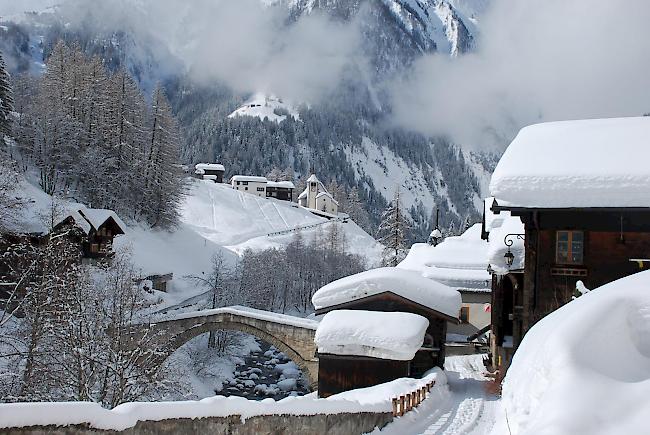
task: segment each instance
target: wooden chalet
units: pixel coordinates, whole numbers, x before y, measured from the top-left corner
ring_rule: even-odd
[[[112,247],[115,236],[124,234],[126,226],[121,221],[113,211],[102,209],[83,209],[78,211],[79,214],[89,225],[86,230],[86,236],[82,245],[84,259],[93,260],[103,259],[112,257],[114,254]]]
[[[418,377],[435,366],[443,368],[445,357],[445,343],[448,323],[459,324],[459,319],[425,303],[426,298],[415,300],[404,295],[410,294],[399,289],[379,291],[365,296],[350,298],[323,306],[318,302],[319,292],[327,291],[329,286],[336,286],[339,281],[357,280],[360,288],[365,288],[364,277],[375,272],[384,273],[393,271],[397,276],[397,283],[402,274],[411,278],[416,277],[426,284],[418,288],[418,292],[425,293],[429,286],[445,288],[453,302],[456,311],[460,308],[461,298],[459,293],[443,285],[423,277],[418,272],[392,268],[382,268],[369,271],[337,281],[324,287],[314,295],[314,304],[316,308],[316,316],[339,310],[353,310],[379,312],[397,312],[417,314],[429,321],[422,345],[410,361],[399,361],[385,360],[364,356],[319,355],[319,394],[326,394],[375,385],[405,376]],[[404,287],[414,286],[409,281],[398,284]],[[376,286],[373,282],[369,281],[371,286]]]
[[[580,280],[589,290],[650,267],[650,190],[647,183],[650,175],[646,162],[650,156],[650,118],[622,118],[618,119],[573,121],[541,124],[523,129],[507,150],[495,171],[490,188],[495,198],[490,209],[496,216],[505,215],[520,219],[522,230],[506,228],[496,236],[494,231],[489,233],[490,243],[502,244],[505,260],[511,270],[493,275],[492,330],[496,348],[494,366],[505,371],[514,352],[528,330],[539,320],[579,295]],[[513,240],[520,240],[525,252],[515,252],[510,249]],[[577,162],[577,166],[569,165],[568,161]]]
[[[316,310],[316,315],[322,315],[334,310],[342,309],[389,312],[404,312],[418,314],[429,320],[429,325],[425,337],[425,341],[422,347],[408,366],[408,376],[420,376],[434,366],[443,367],[445,356],[445,346],[447,327],[447,322],[459,324],[458,318],[442,313],[401,296],[391,292],[382,293]]]

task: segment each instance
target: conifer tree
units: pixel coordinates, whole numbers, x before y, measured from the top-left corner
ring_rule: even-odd
[[[162,88],[158,86],[153,94],[150,127],[150,141],[147,153],[147,165],[143,209],[142,213],[146,216],[151,225],[166,228],[171,227],[178,222],[178,209],[183,191],[182,172],[178,164],[179,158],[180,142],[177,122],[172,114],[172,110]]]
[[[378,229],[379,240],[384,246],[384,250],[382,260],[382,265],[395,267],[405,258],[408,250],[406,244],[407,236],[407,232],[410,228],[401,202],[399,186],[392,200],[384,212],[382,213],[381,222]]]
[[[14,101],[10,81],[10,77],[7,71],[5,63],[0,51],[0,141],[6,136],[10,135],[12,130],[12,120],[11,113],[14,109]]]

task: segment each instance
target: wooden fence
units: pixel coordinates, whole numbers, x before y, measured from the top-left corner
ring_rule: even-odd
[[[407,412],[418,406],[420,404],[426,399],[427,395],[435,384],[435,380],[428,383],[424,386],[404,395],[399,396],[392,399],[393,417],[402,416]]]

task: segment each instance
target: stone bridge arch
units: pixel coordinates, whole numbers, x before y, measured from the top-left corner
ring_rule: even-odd
[[[241,314],[226,312],[219,312],[214,314],[204,315],[175,319],[151,324],[152,330],[161,338],[160,349],[162,353],[161,358],[166,359],[174,352],[190,340],[205,333],[218,330],[234,330],[250,334],[271,344],[284,353],[301,369],[308,379],[312,390],[317,387],[318,379],[318,361],[314,342],[315,328],[309,328],[292,325],[251,317]]]

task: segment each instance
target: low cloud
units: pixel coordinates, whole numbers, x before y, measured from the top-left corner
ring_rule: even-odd
[[[441,55],[426,56],[418,61],[404,77],[389,87],[398,124],[430,134],[446,134],[464,145],[503,148],[522,126],[535,122],[582,118],[626,116],[637,116],[650,111],[650,4],[647,0],[609,1],[575,0],[514,1],[509,0],[496,0],[481,21],[481,33],[475,53],[454,59]]]
[[[98,2],[94,0],[69,0],[61,10],[65,17],[74,22],[95,22],[107,28],[118,25],[122,27],[130,26],[134,32],[143,31],[161,41],[170,52],[183,62],[189,73],[196,79],[207,83],[219,80],[242,92],[258,91],[276,94],[291,100],[306,102],[315,101],[338,84],[343,71],[358,55],[360,36],[357,25],[335,22],[316,12],[302,17],[287,27],[287,9],[282,6],[267,5],[258,0],[117,0]]]

